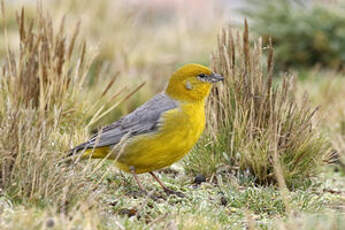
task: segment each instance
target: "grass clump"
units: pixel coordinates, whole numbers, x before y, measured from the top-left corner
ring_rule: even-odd
[[[6,55],[1,71],[0,86],[0,195],[7,197],[14,203],[35,204],[41,205],[54,204],[60,211],[80,200],[93,200],[96,196],[95,189],[96,183],[89,183],[89,176],[95,172],[89,164],[79,171],[76,166],[64,164],[62,160],[70,146],[71,133],[84,137],[86,133],[86,119],[96,112],[97,106],[93,106],[83,99],[88,98],[81,92],[92,60],[87,52],[86,45],[78,40],[78,25],[69,40],[64,31],[64,20],[57,31],[53,26],[52,19],[39,8],[34,19],[28,22],[24,15],[24,9],[17,15],[18,29],[20,39],[18,51],[11,51],[8,45]],[[6,12],[3,4],[2,13]],[[3,32],[6,34],[6,27]]]
[[[300,104],[296,103],[293,76],[285,76],[279,84],[273,83],[273,50],[271,46],[267,48],[268,54],[268,61],[264,62],[262,43],[261,39],[255,41],[252,48],[249,44],[247,23],[241,40],[240,35],[230,29],[224,29],[219,36],[218,49],[213,56],[212,61],[215,71],[224,75],[225,79],[224,85],[220,85],[214,89],[208,103],[208,131],[206,136],[194,151],[188,159],[186,168],[190,171],[198,172],[199,170],[210,175],[216,168],[235,173],[245,172],[254,177],[256,182],[262,184],[271,184],[277,182],[277,176],[282,175],[286,182],[288,187],[292,188],[305,184],[307,178],[315,174],[327,156],[329,146],[323,137],[319,135],[312,122],[316,109],[310,108],[306,95]]]
[[[272,1],[248,0],[248,7],[242,11],[253,22],[253,27],[259,34],[264,36],[266,43],[271,37],[275,47],[276,53],[276,61],[279,67],[283,68],[296,67],[311,67],[318,64],[328,68],[339,69],[343,69],[345,61],[345,47],[344,43],[345,35],[345,18],[344,13],[345,5],[340,2],[323,4],[319,2],[306,3],[302,1],[284,1],[286,0]]]

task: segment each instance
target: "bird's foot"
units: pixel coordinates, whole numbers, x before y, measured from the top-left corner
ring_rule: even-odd
[[[156,195],[158,194],[154,194],[151,190],[151,192],[147,192],[146,190],[139,190],[138,193],[139,193],[141,197],[146,197],[151,199],[154,200],[154,201],[159,199],[160,198],[162,197],[158,196]]]
[[[133,191],[130,191],[125,194],[129,196],[130,196],[134,198],[144,197],[148,195],[147,191],[145,190],[137,190]]]
[[[164,190],[167,195],[175,195],[181,198],[184,198],[185,197],[184,193],[177,191],[172,190],[167,188],[164,189]]]

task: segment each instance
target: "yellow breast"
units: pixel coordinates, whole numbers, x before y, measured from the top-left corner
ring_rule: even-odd
[[[205,121],[204,100],[196,103],[181,103],[179,107],[162,114],[162,124],[156,132],[135,137],[128,143],[123,152],[116,162],[117,166],[122,170],[129,171],[129,167],[133,166],[136,170],[137,173],[144,173],[166,167],[179,160],[186,154],[188,153],[195,144],[204,130],[205,125]]]

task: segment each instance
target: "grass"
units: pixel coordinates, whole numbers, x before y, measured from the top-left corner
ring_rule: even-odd
[[[305,96],[299,104],[296,101],[293,76],[284,76],[280,84],[274,85],[273,80],[273,47],[268,47],[267,62],[263,62],[262,40],[255,41],[253,47],[249,43],[248,27],[246,23],[242,38],[231,29],[226,29],[219,35],[218,48],[212,59],[214,68],[226,78],[224,85],[214,89],[209,101],[208,110],[208,134],[205,139],[188,159],[187,171],[196,171],[210,169],[208,174],[217,172],[218,164],[222,163],[232,171],[247,171],[261,184],[272,184],[278,181],[276,170],[278,166],[286,183],[289,188],[298,187],[299,184],[304,184],[307,178],[316,174],[318,170],[327,159],[330,146],[315,127],[312,120],[317,110],[310,106]],[[211,156],[216,159],[211,167],[210,161],[203,159],[209,157],[210,150],[215,156]]]
[[[317,115],[317,119],[321,125],[321,129],[328,134],[328,137],[333,144],[335,158],[339,158],[338,165],[339,169],[344,172],[345,169],[344,164],[345,160],[344,156],[345,152],[345,125],[344,100],[338,100],[344,97],[344,82],[345,84],[344,73],[339,73],[328,70],[320,70],[316,68],[313,70],[307,71],[303,74],[304,78],[298,86],[298,94],[302,94],[303,91],[308,90],[312,103],[316,105],[320,105],[320,111]]]
[[[169,226],[175,226],[179,229],[244,229],[248,223],[248,216],[253,219],[255,226],[259,229],[266,229],[278,222],[288,226],[296,224],[293,220],[297,219],[299,223],[306,225],[301,216],[307,216],[306,220],[311,219],[316,215],[326,215],[320,223],[326,224],[336,216],[343,218],[340,214],[341,206],[338,205],[345,201],[342,196],[323,191],[325,186],[315,186],[305,190],[294,191],[290,195],[291,204],[297,215],[289,217],[287,223],[283,222],[286,212],[279,191],[272,187],[263,187],[251,185],[241,186],[236,185],[237,180],[227,181],[217,185],[213,183],[206,182],[199,186],[184,184],[184,192],[188,194],[186,198],[166,197],[157,184],[153,185],[149,178],[144,176],[145,185],[156,195],[162,197],[154,200],[138,195],[132,195],[137,188],[131,177],[118,175],[110,180],[104,180],[101,184],[104,188],[102,206],[97,209],[82,205],[73,207],[70,215],[65,216],[53,209],[36,209],[22,210],[25,208],[19,206],[6,210],[3,215],[7,221],[8,229],[18,229],[25,223],[30,226],[45,225],[53,219],[57,230],[67,226],[69,230],[76,226],[91,229],[119,229],[123,228],[128,229],[163,229]],[[171,175],[163,175],[163,180],[169,183]],[[185,177],[177,180],[178,186],[184,183]],[[332,214],[331,210],[337,206],[338,214]],[[338,178],[344,182],[343,178]]]
[[[1,144],[0,185],[5,195],[20,203],[45,205],[54,203],[64,209],[67,204],[74,204],[79,199],[95,199],[90,193],[97,185],[84,182],[96,170],[87,165],[83,170],[75,171],[75,166],[63,164],[63,158],[71,145],[70,136],[79,132],[80,137],[85,138],[87,131],[86,127],[108,112],[98,105],[97,97],[93,99],[85,96],[82,91],[92,60],[92,54],[87,53],[85,42],[78,42],[78,25],[73,33],[70,40],[66,40],[64,33],[64,21],[61,21],[58,31],[53,30],[51,18],[39,8],[35,20],[28,25],[23,8],[17,16],[19,37],[19,52],[14,52],[8,47],[5,62],[2,68],[2,77],[0,83],[0,104]],[[106,88],[98,93],[102,98],[114,82],[110,81]],[[120,101],[126,99],[126,94]],[[86,103],[85,98],[89,99]]]
[[[77,189],[71,185],[75,183],[83,186],[82,178],[79,182],[70,180],[70,184],[65,183],[72,171],[62,166],[59,173],[56,166],[63,155],[60,149],[62,140],[67,137],[59,134],[68,129],[66,122],[76,126],[78,122],[77,118],[84,115],[73,109],[76,103],[73,95],[79,86],[76,80],[82,81],[81,76],[84,72],[84,61],[80,61],[80,68],[68,74],[69,64],[74,65],[78,62],[72,62],[70,55],[64,53],[64,40],[60,33],[55,35],[50,33],[49,19],[45,18],[40,11],[36,21],[43,30],[35,33],[30,26],[25,24],[24,11],[22,11],[18,19],[20,38],[20,53],[16,55],[8,48],[6,63],[2,68],[1,89],[1,147],[1,187],[5,190],[5,194],[20,202],[30,201],[35,202],[49,202],[57,199],[60,203],[67,199],[66,194],[69,189],[72,195]],[[84,58],[85,53],[82,51],[80,60]],[[72,42],[68,50],[73,50]],[[48,52],[53,50],[56,52]]]
[[[183,191],[186,197],[167,196],[149,175],[140,175],[141,180],[153,198],[141,194],[132,176],[118,171],[111,162],[93,161],[64,163],[63,158],[69,148],[87,139],[88,133],[97,126],[132,109],[161,88],[167,74],[178,65],[195,55],[203,61],[210,51],[207,47],[216,44],[215,28],[200,30],[183,30],[178,33],[169,33],[170,25],[180,29],[188,24],[182,21],[177,27],[172,20],[162,26],[148,23],[139,31],[144,38],[135,46],[133,23],[121,24],[129,17],[136,18],[135,8],[115,5],[119,15],[112,15],[106,10],[114,8],[113,4],[106,0],[101,4],[90,3],[96,10],[92,12],[76,1],[61,2],[50,9],[49,15],[42,5],[28,14],[18,8],[17,26],[6,27],[8,38],[2,33],[5,43],[1,57],[0,100],[0,229],[205,229],[311,229],[316,228],[341,229],[345,213],[344,175],[341,170],[336,171],[334,166],[321,166],[319,172],[290,191],[285,191],[281,185],[259,183],[251,170],[240,170],[239,164],[229,164],[233,156],[228,155],[229,146],[224,144],[230,135],[219,134],[214,118],[209,119],[207,135],[199,142],[190,158],[186,158],[184,162],[158,172],[160,177],[170,188]],[[305,90],[309,91],[312,107],[320,105],[320,112],[307,122],[316,128],[306,134],[316,137],[320,130],[340,156],[344,156],[340,141],[336,142],[336,137],[343,137],[342,125],[344,105],[341,100],[343,75],[339,73],[315,69],[305,73],[306,77],[295,82],[294,97],[296,104],[304,103],[301,99]],[[207,181],[197,185],[190,173],[191,169],[207,176]],[[97,36],[104,37],[107,49],[95,49]],[[161,62],[161,55],[170,52],[177,61]],[[131,50],[128,63],[126,57],[119,54],[118,47]],[[148,36],[156,30],[160,41],[153,45]],[[243,43],[240,39],[236,59],[241,64]],[[83,13],[96,20],[84,21],[82,16],[80,27],[76,18]],[[309,106],[301,109],[296,105],[297,114],[310,114]],[[219,100],[215,93],[208,104],[211,109]],[[155,11],[144,11],[144,17],[157,16]],[[63,23],[56,15],[69,11]],[[278,166],[285,167],[282,161],[271,173],[280,175]],[[223,72],[218,61],[212,58],[214,67]],[[18,34],[18,44],[9,39],[13,34]],[[191,50],[198,46],[207,48],[199,53]],[[250,55],[261,50],[259,45],[249,51]],[[185,41],[188,47],[169,42],[175,40],[180,42]],[[93,17],[95,12],[104,13],[104,18]],[[114,38],[119,44],[113,44],[109,41],[118,33],[123,33]],[[12,17],[9,10],[5,10],[7,21]],[[242,111],[252,111],[243,102]],[[279,92],[279,82],[273,82],[275,89]],[[227,44],[220,36],[219,45]],[[264,65],[261,73],[267,77]],[[217,119],[219,125],[227,120]],[[114,57],[106,56],[114,54],[110,50],[116,50]],[[140,53],[146,53],[140,61]],[[251,79],[256,80],[255,76],[256,68]],[[239,91],[237,95],[247,98]],[[29,27],[32,18],[34,27]],[[239,81],[237,86],[245,86]],[[317,121],[321,126],[314,126]],[[252,61],[260,61],[253,57]]]

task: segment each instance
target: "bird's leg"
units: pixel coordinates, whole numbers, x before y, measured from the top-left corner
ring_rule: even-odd
[[[184,197],[184,194],[180,192],[174,191],[165,186],[163,182],[152,172],[149,172],[152,176],[160,185],[166,193],[170,195],[170,194],[174,194],[180,197]]]
[[[134,167],[132,166],[128,169],[130,169],[130,171],[133,175],[139,187],[142,192],[146,193],[146,191],[140,181],[137,175]]]
[[[166,187],[163,183],[153,172],[149,172],[153,177],[160,185],[163,189],[165,191],[171,190],[170,189]]]

